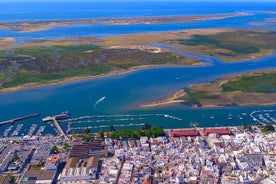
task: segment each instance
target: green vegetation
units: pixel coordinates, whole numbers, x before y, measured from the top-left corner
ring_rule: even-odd
[[[250,125],[246,123],[243,124],[243,129],[245,130],[252,131],[252,129],[251,125]]]
[[[219,48],[229,50],[232,52],[228,53],[216,53],[219,54],[228,56],[232,56],[240,54],[244,55],[248,54],[255,53],[259,52],[260,50],[258,47],[242,44],[233,43],[229,42],[223,42],[223,41],[219,39],[219,36],[203,35],[193,35],[193,37],[186,40],[179,40],[179,43],[191,46],[196,46],[200,45],[209,46],[215,48]]]
[[[275,127],[274,129],[273,125],[268,124],[264,126],[261,130],[261,132],[266,133],[270,133],[275,132]]]
[[[189,95],[196,99],[218,99],[219,97],[219,95],[208,95],[206,91],[195,91],[197,92],[192,92],[188,93],[191,94]]]
[[[5,73],[0,73],[0,83],[6,79],[10,74],[9,72],[3,72]]]
[[[97,135],[98,138],[103,139],[105,138],[105,135],[103,129],[101,128]]]
[[[9,75],[8,70],[12,69],[16,73],[9,81],[5,81],[0,87],[4,88],[15,87],[25,84],[32,83],[48,83],[52,81],[59,80],[66,78],[85,76],[92,76],[109,73],[111,71],[117,69],[127,69],[131,67],[143,65],[164,64],[185,64],[183,58],[171,52],[152,53],[145,50],[121,48],[122,49],[108,49],[93,45],[71,45],[67,46],[51,46],[47,47],[43,46],[39,47],[20,47],[7,51],[0,51],[0,82],[5,80]]]
[[[67,150],[69,147],[68,143],[66,141],[63,145],[62,149],[65,150]]]
[[[95,137],[93,135],[89,134],[83,134],[80,136],[82,140],[87,142],[93,139]]]
[[[195,34],[188,38],[184,39],[179,39],[175,41],[179,44],[188,46],[193,51],[192,46],[201,46],[200,49],[196,47],[195,48],[194,52],[200,52],[198,53],[213,55],[229,61],[244,59],[249,59],[248,55],[253,54],[252,56],[258,57],[270,51],[276,51],[276,32],[274,31],[237,30],[235,31],[227,31],[209,35],[201,34]]]
[[[47,82],[61,79],[79,76],[84,76],[97,75],[106,73],[110,72],[111,69],[105,66],[93,66],[95,67],[87,68],[81,68],[73,70],[73,69],[70,70],[57,73],[50,74],[45,73],[41,74],[41,73],[24,70],[19,71],[17,75],[10,80],[10,81],[3,84],[2,87],[6,88],[18,86],[22,84],[31,83],[36,83],[34,82],[41,83],[47,83]]]
[[[58,55],[70,53],[76,53],[83,52],[87,51],[100,49],[100,47],[95,45],[70,45],[68,46],[53,46],[47,47],[43,46],[37,47],[29,47],[31,46],[25,47],[20,47],[13,49],[15,50],[7,51],[1,51],[0,54],[0,59],[8,59],[13,60],[11,59],[18,60],[21,58],[15,58],[17,57],[29,56],[36,57],[42,57],[54,55]]]
[[[266,73],[263,73],[258,75],[250,76],[245,76],[237,80],[227,82],[222,85],[222,90],[225,91],[240,91],[247,92],[266,93],[275,93],[276,91],[276,71],[272,72]]]
[[[58,153],[59,151],[60,150],[56,147],[58,146],[53,146],[51,149],[51,153]]]
[[[219,97],[219,95],[210,95],[206,93],[208,92],[204,91],[192,91],[189,89],[185,89],[185,91],[187,95],[183,98],[179,98],[178,100],[182,100],[186,101],[183,103],[187,104],[201,106],[200,99],[218,99]]]
[[[165,134],[162,128],[160,127],[156,127],[148,125],[149,126],[145,126],[142,128],[135,129],[133,130],[129,129],[125,129],[110,133],[110,138],[119,138],[123,139],[127,138],[134,139],[138,138],[142,136],[153,137],[164,136]],[[146,127],[148,128],[145,128]]]
[[[86,127],[84,130],[84,134],[90,134],[91,132],[90,128]]]
[[[115,132],[116,130],[114,126],[112,124],[110,127],[110,132]]]

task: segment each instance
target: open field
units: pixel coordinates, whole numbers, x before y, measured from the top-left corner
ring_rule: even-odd
[[[276,31],[253,30],[240,30],[231,30],[218,32],[214,34],[198,34],[196,33],[187,38],[175,40],[169,42],[187,51],[193,52],[201,54],[214,56],[219,58],[225,61],[237,61],[249,59],[254,59],[265,55],[274,53],[276,49]]]
[[[145,105],[142,107],[151,107],[163,105],[173,103],[182,103],[190,105],[194,107],[208,107],[231,106],[258,105],[275,105],[276,103],[275,98],[276,100],[276,70],[271,70],[273,71],[268,71],[249,73],[242,75],[238,75],[224,78],[220,80],[214,82],[201,84],[197,85],[192,85],[187,89],[179,91],[167,98],[155,101]]]

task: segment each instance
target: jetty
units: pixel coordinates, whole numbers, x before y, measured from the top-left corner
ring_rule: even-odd
[[[68,112],[64,112],[58,115],[50,116],[48,116],[42,119],[43,123],[44,122],[52,121],[60,136],[64,136],[66,135],[65,133],[59,124],[57,120],[67,119],[69,117],[69,113]]]
[[[24,120],[27,119],[41,115],[39,113],[35,113],[35,114],[26,115],[26,116],[19,117],[12,119],[1,122],[0,121],[0,126],[7,124],[12,124],[18,121]]]

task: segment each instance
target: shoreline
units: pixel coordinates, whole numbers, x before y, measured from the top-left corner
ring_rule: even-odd
[[[209,14],[201,15],[192,15],[158,16],[134,17],[130,18],[126,17],[118,18],[93,18],[95,19],[90,18],[80,19],[62,20],[58,19],[56,20],[40,20],[18,21],[13,21],[0,23],[0,30],[8,30],[21,33],[26,32],[26,33],[31,32],[45,31],[53,28],[60,27],[67,27],[87,25],[94,25],[98,24],[109,25],[124,25],[147,24],[155,24],[174,23],[189,22],[193,22],[213,20],[217,20],[229,18],[233,17],[248,16],[252,15],[254,13],[242,12],[236,12],[232,13]],[[17,26],[19,28],[13,28]]]
[[[162,107],[168,105],[177,104],[181,103],[186,102],[185,99],[180,99],[178,98],[188,97],[186,92],[182,89],[182,90],[177,91],[171,95],[161,99],[152,101],[148,103],[140,105],[141,108],[147,108]],[[265,69],[263,70],[253,71],[246,73],[233,74],[228,76],[226,76],[211,82],[213,83],[217,83],[221,85],[234,79],[236,79],[245,76],[252,76],[257,75],[263,73],[267,73],[275,71],[274,69]],[[231,106],[243,107],[244,106],[256,106],[254,105],[267,106],[276,105],[276,100],[274,103],[273,101],[269,102],[257,102],[259,103],[249,101],[249,102],[240,103],[235,105],[229,105],[209,104],[201,104],[200,108],[205,108],[203,109],[212,108],[217,108]],[[209,84],[209,81],[208,83],[198,84],[193,84],[189,85],[189,89],[190,88],[194,86],[197,86]],[[233,94],[240,92],[238,91],[231,91],[233,92],[229,92],[229,93],[235,95]],[[196,105],[191,105],[192,108],[198,108],[198,106]],[[254,92],[253,93],[249,93],[254,97],[254,95],[259,94]]]
[[[147,65],[135,66],[125,70],[121,69],[117,69],[105,74],[94,75],[88,76],[80,76],[67,78],[50,81],[47,83],[42,83],[44,82],[38,83],[30,83],[24,84],[20,86],[15,87],[5,88],[0,89],[0,94],[3,93],[10,93],[20,91],[37,88],[51,86],[66,84],[91,80],[107,77],[118,75],[122,75],[126,74],[140,70],[147,69],[151,69],[163,67],[179,67],[183,66],[184,67],[188,65],[175,65],[165,64],[163,65]]]
[[[184,90],[182,89],[171,95],[162,99],[151,102],[146,104],[142,104],[141,107],[144,108],[158,107],[162,106],[169,105],[177,103],[185,102],[185,100],[178,100],[179,98],[187,96],[186,95],[186,94]]]

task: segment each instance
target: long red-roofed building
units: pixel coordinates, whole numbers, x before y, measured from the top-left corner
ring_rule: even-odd
[[[190,129],[176,130],[172,129],[170,132],[170,136],[173,137],[182,137],[189,136],[193,137],[194,136],[198,136],[199,134],[199,132],[195,129]]]
[[[212,134],[227,135],[231,135],[231,130],[227,128],[207,128],[202,130],[201,129],[200,134],[203,136],[209,136],[207,135]]]

